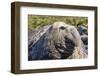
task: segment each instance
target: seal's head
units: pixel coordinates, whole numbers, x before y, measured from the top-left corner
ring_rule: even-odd
[[[55,22],[52,26],[52,32],[51,36],[52,34],[51,39],[54,43],[54,47],[55,46],[57,52],[58,50],[59,54],[60,52],[61,58],[66,58],[72,54],[75,46],[74,42],[70,39],[68,37],[70,36],[71,38],[72,34],[73,33],[71,33],[69,28],[71,27],[71,26],[63,22]],[[74,37],[72,37],[72,38],[73,38]]]

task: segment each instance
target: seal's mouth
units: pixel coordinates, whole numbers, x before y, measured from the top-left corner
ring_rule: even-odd
[[[65,44],[57,43],[55,43],[55,46],[56,50],[59,50],[57,51],[61,54],[61,58],[64,59],[72,55],[73,52],[75,48],[75,45],[72,40],[69,39],[65,37]]]

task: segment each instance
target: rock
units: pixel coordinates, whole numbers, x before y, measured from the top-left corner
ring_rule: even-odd
[[[81,25],[77,27],[80,34],[81,35],[85,34],[88,35],[88,28],[84,27],[86,26]]]

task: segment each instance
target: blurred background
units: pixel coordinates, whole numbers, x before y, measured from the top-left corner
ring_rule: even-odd
[[[50,16],[36,15],[28,15],[28,24],[29,28],[34,28],[41,27],[47,25],[51,25],[55,22],[61,21],[59,22],[66,22],[64,23],[69,24],[75,26],[76,26],[80,25],[88,27],[87,26],[88,22],[88,18],[86,17],[79,17],[73,16],[75,17],[71,16]]]

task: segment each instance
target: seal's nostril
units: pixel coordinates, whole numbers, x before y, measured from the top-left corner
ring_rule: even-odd
[[[64,30],[66,28],[62,26],[58,28],[60,28],[60,29]]]

